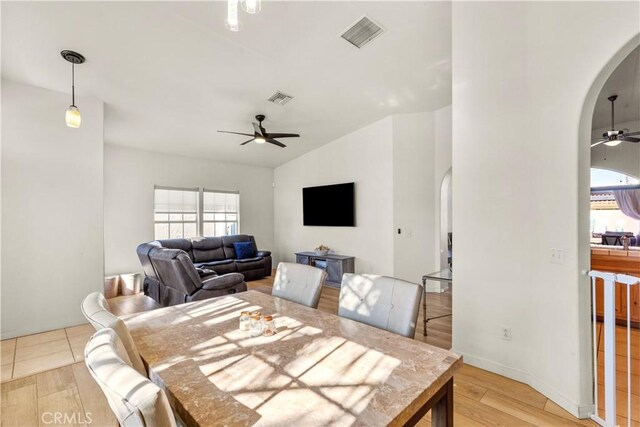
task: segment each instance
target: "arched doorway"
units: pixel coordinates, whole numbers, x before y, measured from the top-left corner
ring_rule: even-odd
[[[439,268],[442,269],[447,268],[452,260],[452,247],[451,243],[452,235],[452,169],[450,168],[443,177],[440,188],[440,228],[439,237],[440,241],[439,250],[440,257]]]
[[[599,98],[606,98],[616,93],[604,93],[605,85],[617,68],[636,50],[640,44],[640,35],[636,35],[619,50],[608,62],[596,77],[585,97],[580,120],[578,155],[579,161],[578,216],[578,253],[581,271],[583,275],[580,281],[579,296],[579,322],[580,350],[584,354],[594,354],[593,335],[593,328],[597,328],[596,324],[592,322],[592,309],[591,286],[590,281],[586,274],[591,268],[591,245],[593,237],[592,231],[591,204],[591,167],[595,165],[591,160],[597,160],[596,167],[605,168],[603,161],[611,161],[601,155],[605,147],[600,147],[596,150],[591,148],[591,143],[600,126],[594,116]],[[593,389],[594,381],[594,371],[585,365],[581,369],[581,376],[582,386],[587,389]],[[640,160],[638,160],[638,171],[635,175],[640,174]],[[609,165],[608,169],[616,169]],[[592,364],[596,364],[596,360],[592,360]]]

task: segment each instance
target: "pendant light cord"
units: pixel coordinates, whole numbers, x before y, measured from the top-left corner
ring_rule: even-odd
[[[614,119],[614,108],[615,100],[613,101],[611,101],[611,129],[612,131],[615,130]]]
[[[72,106],[76,107],[75,106],[75,64],[76,63],[72,62]]]

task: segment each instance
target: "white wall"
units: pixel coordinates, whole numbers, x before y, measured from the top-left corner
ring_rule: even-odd
[[[621,172],[640,179],[640,143],[623,142],[617,146],[611,147],[601,144],[591,149],[591,163],[592,167],[606,169]],[[632,132],[640,130],[640,120],[616,124],[616,129],[628,129]],[[600,139],[603,133],[610,129],[606,128],[602,128],[593,131],[592,140]]]
[[[436,269],[433,262],[435,256],[432,241],[437,240],[435,222],[436,213],[434,209],[435,195],[433,160],[435,148],[435,115],[431,112],[393,115],[393,188],[394,222],[394,277],[414,282],[420,283],[422,275]]]
[[[321,243],[328,245],[338,253],[356,256],[356,272],[389,275],[419,283],[423,274],[439,269],[438,243],[440,182],[451,165],[451,107],[434,112],[429,112],[393,115],[330,143],[275,169],[275,235],[278,251],[284,261],[294,261],[294,252],[311,249]],[[321,227],[303,227],[302,222],[302,187],[356,181],[356,228]],[[440,283],[429,283],[428,291],[440,291]]]
[[[393,172],[392,164],[393,148],[392,144],[393,132],[392,118],[388,117],[323,146],[275,169],[275,225],[276,247],[282,261],[295,261],[294,252],[312,249],[321,243],[327,245],[338,253],[356,257],[355,272],[393,275]],[[302,188],[344,182],[355,182],[356,204],[356,227],[303,227],[302,208]]]
[[[254,235],[259,249],[274,250],[273,223],[273,169],[204,160],[133,149],[110,145],[106,145],[104,158],[105,248],[105,270],[108,274],[142,271],[136,252],[138,244],[154,240],[153,208],[154,204],[154,185],[188,188],[201,187],[220,190],[238,190],[240,194],[240,232]]]
[[[590,90],[597,77],[599,86],[605,82],[598,75],[616,53],[638,33],[639,2],[609,2],[453,2],[453,218],[455,237],[453,330],[454,350],[463,353],[466,362],[527,382],[576,415],[585,416],[592,409],[589,286],[581,271],[589,269],[588,246],[588,145],[580,140],[585,126],[589,133],[596,94]],[[565,265],[551,264],[550,248],[565,250]],[[620,16],[619,24],[602,31],[602,16]],[[501,340],[502,326],[512,327],[512,341]],[[587,99],[589,111],[582,112]]]
[[[2,80],[2,261],[2,339],[70,326],[85,322],[79,308],[82,299],[89,293],[101,289],[103,276],[103,106],[101,102],[92,98],[79,98],[76,102],[82,113],[82,126],[78,129],[68,128],[64,121],[64,114],[70,100],[69,95]]]

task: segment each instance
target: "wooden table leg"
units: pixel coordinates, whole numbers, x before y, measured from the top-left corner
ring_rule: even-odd
[[[432,409],[431,425],[435,427],[453,427],[453,415],[454,409],[453,400],[454,396],[453,383],[453,377],[443,387],[445,391],[442,397],[435,404]]]
[[[403,426],[415,426],[431,409],[431,425],[434,427],[453,427],[453,399],[454,395],[453,378],[451,378],[430,398],[428,402],[423,405]]]

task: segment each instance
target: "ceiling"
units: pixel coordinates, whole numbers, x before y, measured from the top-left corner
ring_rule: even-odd
[[[277,166],[390,114],[435,110],[451,104],[451,2],[267,2],[258,15],[241,14],[242,31],[233,34],[224,28],[227,2],[2,2],[2,77],[62,92],[70,92],[70,65],[59,56],[62,49],[76,50],[88,58],[86,63],[76,67],[76,95],[92,95],[105,102],[104,134],[106,143],[176,154],[271,167]],[[265,129],[272,132],[300,132],[301,138],[283,140],[288,146],[285,150],[268,144],[239,146],[245,137],[215,133],[219,129],[251,133],[253,117],[260,112],[266,114]],[[387,30],[360,51],[338,36],[365,14]],[[266,101],[277,89],[295,97],[284,107]]]
[[[592,129],[611,128],[611,104],[607,98],[612,95],[619,95],[615,103],[615,118],[616,124],[635,121],[640,121],[640,47],[636,47],[613,72],[606,82],[597,99],[594,111],[592,125]],[[639,129],[632,129],[632,131],[638,131]]]

